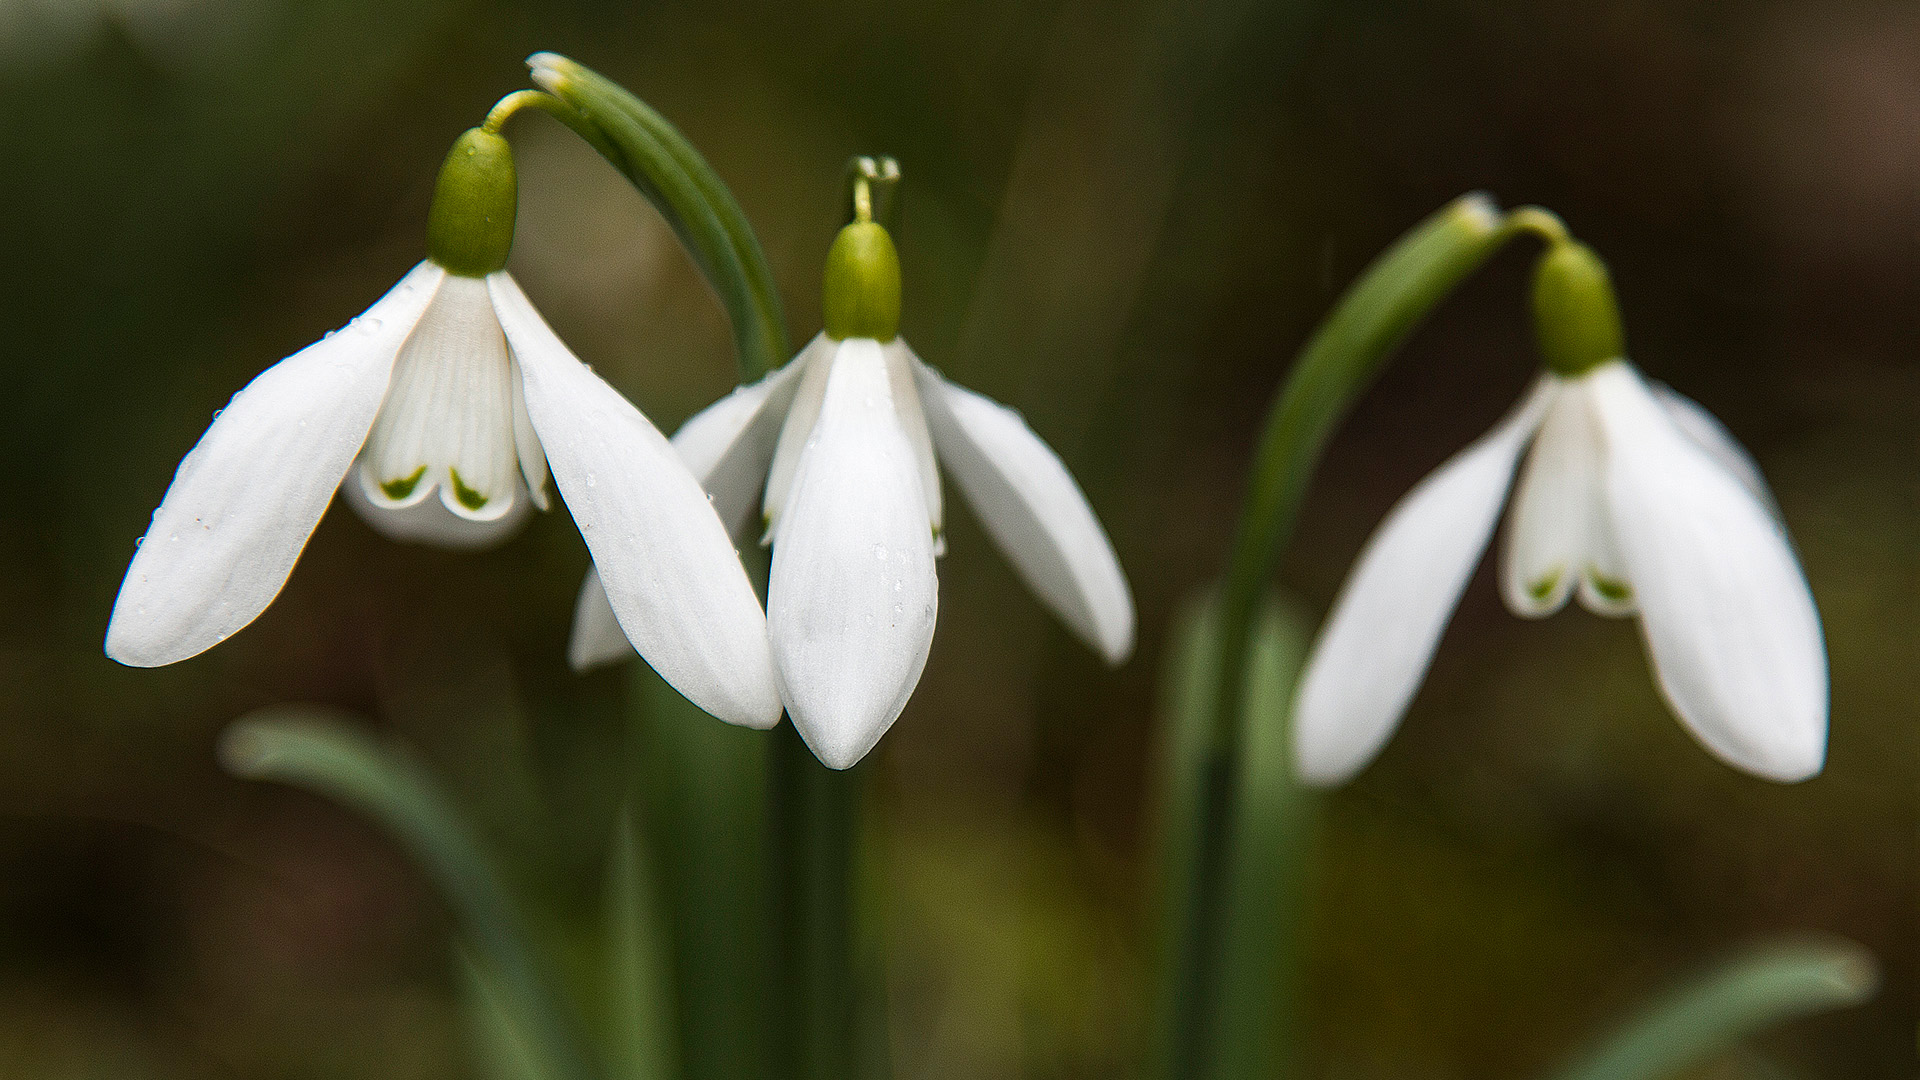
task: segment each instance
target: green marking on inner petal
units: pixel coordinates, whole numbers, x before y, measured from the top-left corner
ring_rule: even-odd
[[[1548,599],[1558,586],[1561,578],[1561,572],[1558,568],[1530,583],[1527,587],[1528,593],[1533,600],[1543,602]]]
[[[1614,603],[1624,603],[1632,598],[1632,590],[1629,584],[1624,581],[1607,577],[1590,568],[1587,573],[1587,577],[1594,590],[1603,598]]]
[[[449,473],[457,501],[471,510],[478,510],[485,506],[489,499],[487,495],[467,486],[462,480],[456,469],[450,469]]]
[[[427,467],[423,464],[409,476],[382,482],[379,487],[389,498],[397,501],[407,498],[413,491],[425,473]]]

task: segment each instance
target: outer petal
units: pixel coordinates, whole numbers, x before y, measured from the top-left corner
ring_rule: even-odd
[[[723,523],[737,540],[745,534],[760,503],[778,436],[801,381],[807,355],[816,347],[811,345],[798,358],[751,385],[742,386],[685,422],[673,437],[672,444],[694,476],[708,492]]]
[[[898,716],[918,682],[928,654],[936,619],[937,587],[932,541],[913,448],[897,420],[880,345],[865,338],[844,341],[833,361],[818,420],[800,457],[773,551],[767,616],[782,690],[797,729],[822,762],[833,768],[849,768],[869,751]]]
[[[446,274],[433,263],[422,262],[357,320],[260,374],[234,397],[182,463],[130,566],[109,624],[105,649],[108,656],[130,666],[155,667],[195,656],[250,623],[276,596],[362,445],[379,410],[397,353]]]
[[[915,452],[923,494],[926,498],[928,518],[933,535],[936,558],[944,555],[943,501],[938,466],[928,422],[921,401],[917,369],[924,367],[902,337],[898,336],[881,346],[887,363],[889,382],[899,420]]]
[[[634,656],[634,649],[621,628],[596,570],[590,565],[577,600],[568,652],[569,663],[574,670],[582,672]]]
[[[1079,637],[1115,666],[1128,658],[1134,643],[1135,614],[1131,594],[1111,544],[1082,493],[1062,462],[1014,410],[944,380],[936,371],[916,360],[913,365],[936,448],[987,530],[1023,580]]]
[[[1491,535],[1521,451],[1533,433],[1555,388],[1544,376],[1521,405],[1489,433],[1431,473],[1393,508],[1365,547],[1307,661],[1294,701],[1294,738],[1298,773],[1310,784],[1333,784],[1345,780],[1371,760],[1396,726],[1423,679],[1439,639]]]
[[[1735,766],[1767,778],[1791,782],[1817,774],[1823,763],[1827,730],[1828,674],[1821,628],[1813,599],[1782,528],[1743,481],[1680,429],[1632,369],[1622,365],[1596,375],[1594,391],[1608,452],[1607,489],[1617,542],[1640,602],[1642,627],[1663,694],[1692,732],[1713,752]]]
[[[490,275],[488,282],[501,323],[521,368],[527,414],[546,452],[553,478],[581,531],[623,630],[656,671],[689,700],[724,721],[764,728],[777,724],[780,708],[761,610],[738,558],[705,495],[662,435],[623,397],[579,362],[550,330],[509,275]]]
[[[1726,427],[1704,407],[1663,383],[1649,382],[1650,388],[1675,425],[1733,475],[1759,499],[1777,521],[1782,519],[1778,505],[1757,463]]]

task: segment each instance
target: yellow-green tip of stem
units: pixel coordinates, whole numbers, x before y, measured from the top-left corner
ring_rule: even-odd
[[[1536,266],[1533,284],[1533,303],[1538,344],[1548,368],[1564,377],[1580,376],[1600,364],[1625,356],[1623,327],[1607,267],[1591,248],[1571,238],[1549,244]]]
[[[901,300],[901,274],[897,252],[887,230],[871,220],[859,220],[842,228],[828,252],[823,287],[824,324],[826,332],[832,339],[869,338],[886,343],[898,335]]]
[[[454,144],[440,170],[428,222],[428,252],[432,260],[453,274],[481,278],[504,268],[513,242],[517,205],[517,176],[509,143],[499,134],[475,127],[463,133]]]

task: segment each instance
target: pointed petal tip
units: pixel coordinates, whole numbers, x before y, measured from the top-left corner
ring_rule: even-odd
[[[872,717],[857,723],[823,723],[808,710],[792,715],[796,730],[809,749],[824,766],[835,771],[843,771],[856,765],[870,753],[891,726],[893,717],[876,722]]]

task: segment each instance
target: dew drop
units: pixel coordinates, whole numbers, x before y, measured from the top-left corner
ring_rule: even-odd
[[[143,543],[144,541],[144,536],[138,538],[134,541],[134,545],[137,550]]]
[[[335,330],[328,330],[323,336],[323,340],[328,339],[334,336],[336,332]]]
[[[225,409],[215,409],[212,414],[212,419],[217,420]]]
[[[904,614],[904,605],[901,603],[895,603],[893,606],[893,612],[896,618],[902,617]]]
[[[361,320],[366,330],[372,332],[380,330],[383,326],[383,322],[381,318],[368,316]]]
[[[587,472],[584,477],[584,482],[586,486],[590,488],[596,486],[596,479],[595,474],[591,472]]]
[[[888,557],[888,551],[884,545],[876,544],[873,547],[873,554],[877,561],[885,562]]]

